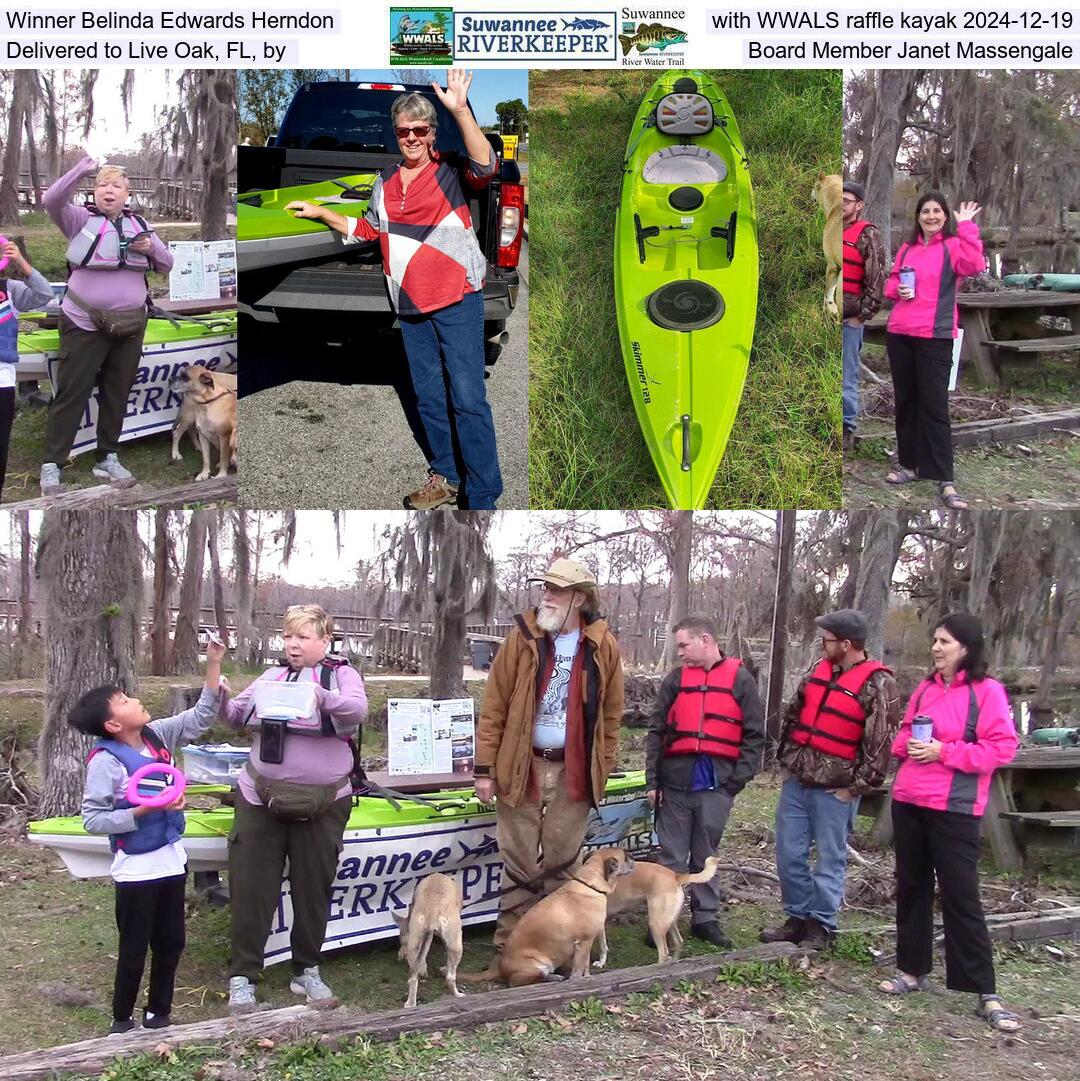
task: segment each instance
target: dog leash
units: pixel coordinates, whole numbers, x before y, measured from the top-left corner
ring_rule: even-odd
[[[203,405],[210,404],[226,396],[232,395],[236,395],[236,390],[226,389],[212,398],[201,401],[197,404]]]
[[[504,871],[511,879],[512,884],[482,896],[462,905],[462,910],[483,902],[501,897],[520,889],[533,894],[542,894],[544,884],[548,879],[561,875],[575,863],[584,848],[583,844],[574,856],[553,868],[543,872],[531,879],[525,880],[518,879],[504,867]],[[532,898],[527,897],[514,905],[501,910],[505,913],[513,912],[524,904],[531,902]]]

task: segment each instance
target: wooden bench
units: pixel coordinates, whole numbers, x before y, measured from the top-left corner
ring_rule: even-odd
[[[1035,812],[1009,811],[999,812],[999,817],[1018,825],[1018,832],[1022,846],[1033,845],[1040,847],[1055,848],[1071,850],[1080,848],[1080,810],[1074,811],[1049,811]]]
[[[1031,339],[1001,340],[987,340],[984,344],[994,349],[1005,350],[1021,354],[1030,354],[1036,356],[1046,353],[1076,351],[1080,349],[1080,334],[1065,334],[1055,336]]]

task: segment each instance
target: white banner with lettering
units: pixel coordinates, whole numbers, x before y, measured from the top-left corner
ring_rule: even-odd
[[[494,812],[442,823],[384,828],[378,831],[346,830],[338,871],[331,892],[324,952],[399,934],[390,912],[406,913],[418,881],[435,871],[453,875],[461,885],[464,905],[461,920],[467,925],[493,921],[497,917],[503,878],[496,837]],[[645,850],[654,845],[651,808],[641,789],[608,797],[589,819],[585,842],[586,852],[607,846],[620,846],[632,852]],[[289,940],[292,912],[289,884],[286,877],[266,947],[265,965],[274,965],[291,957]]]

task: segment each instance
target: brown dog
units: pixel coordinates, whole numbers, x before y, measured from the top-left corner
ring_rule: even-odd
[[[237,440],[237,379],[235,375],[213,372],[201,365],[191,365],[181,370],[170,382],[170,390],[181,398],[181,409],[173,430],[172,461],[181,461],[179,442],[185,432],[193,427],[192,439],[200,449],[203,459],[203,469],[195,479],[202,480],[209,478],[211,466],[211,446],[216,444],[219,454],[219,467],[217,477],[225,477],[230,466],[235,467]]]
[[[824,307],[829,314],[836,316],[840,314],[836,299],[836,293],[840,278],[843,257],[842,252],[842,177],[837,174],[826,174],[819,172],[813,191],[813,197],[825,214],[825,224],[823,238],[823,248],[827,264]]]
[[[679,874],[657,863],[636,862],[631,873],[617,879],[616,887],[608,898],[607,911],[609,916],[637,907],[644,902],[647,907],[649,929],[658,952],[658,963],[678,959],[683,940],[678,928],[678,918],[684,904],[684,886],[711,881],[719,862],[718,857],[708,857],[702,870],[696,874]],[[606,930],[602,930],[600,936],[600,957],[592,965],[602,969],[606,964],[608,953]]]
[[[447,988],[455,996],[462,996],[456,985],[457,968],[463,953],[461,916],[462,896],[457,882],[449,876],[437,872],[424,878],[416,888],[408,915],[404,917],[395,912],[391,913],[400,930],[399,959],[406,960],[409,967],[408,996],[405,1007],[416,1006],[419,979],[427,976],[427,955],[434,937],[437,933],[445,945],[447,953],[447,965],[444,971]]]
[[[620,877],[630,873],[636,865],[624,849],[602,847],[579,868],[568,872],[569,880],[530,909],[513,929],[499,956],[486,971],[461,976],[468,983],[498,978],[513,986],[565,979],[555,970],[570,965],[572,977],[588,975],[593,941],[602,933],[607,913],[607,901]]]

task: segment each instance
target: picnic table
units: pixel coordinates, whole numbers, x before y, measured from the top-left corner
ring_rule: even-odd
[[[1065,293],[1026,289],[1011,289],[999,292],[957,294],[959,321],[964,333],[960,358],[973,364],[979,383],[994,388],[1001,385],[1001,353],[1011,354],[1013,359],[1037,358],[1048,353],[1080,350],[1080,293]],[[864,326],[866,341],[884,346],[888,312],[882,311]],[[1070,321],[1072,332],[1055,332],[1037,323],[1043,315],[1062,316]]]
[[[1011,289],[1003,292],[959,293],[957,299],[960,322],[964,330],[961,359],[973,361],[980,384],[993,387],[1001,384],[1000,354],[1007,351],[1016,359],[1041,356],[1048,353],[1080,350],[1080,293],[1055,293],[1043,290]],[[1040,317],[1047,315],[1062,316],[1070,321],[1072,333],[1056,333],[1037,325]]]
[[[1029,846],[1063,848],[1080,851],[1080,747],[1021,747],[1013,761],[993,775],[982,829],[989,842],[996,866],[1008,870],[1022,870],[1026,850]],[[873,835],[877,841],[892,843],[890,790],[885,787],[861,800],[859,814],[874,818]]]

